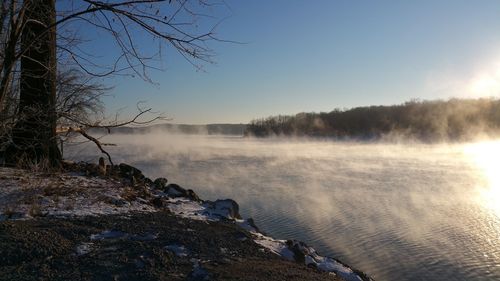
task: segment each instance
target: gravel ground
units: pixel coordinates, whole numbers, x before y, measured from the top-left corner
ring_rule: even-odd
[[[0,222],[0,280],[272,280],[342,280],[334,275],[285,260],[261,248],[250,238],[250,234],[230,221],[208,222],[180,218],[167,211],[160,211],[151,213],[136,213],[74,218],[39,217],[32,219]]]

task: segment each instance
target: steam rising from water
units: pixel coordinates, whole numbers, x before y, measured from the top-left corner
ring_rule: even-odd
[[[126,162],[141,168],[149,178],[164,176],[171,181],[195,190],[204,198],[211,199],[226,197],[235,199],[240,203],[243,216],[254,217],[261,228],[277,238],[297,238],[308,242],[320,249],[320,253],[334,256],[368,273],[378,280],[489,280],[500,278],[500,187],[497,169],[500,165],[500,142],[490,142],[463,145],[373,144],[326,141],[269,139],[249,139],[237,137],[168,135],[160,133],[144,135],[109,135],[104,141],[119,144],[109,150],[118,162]],[[96,162],[96,150],[91,146],[70,148],[70,157]]]

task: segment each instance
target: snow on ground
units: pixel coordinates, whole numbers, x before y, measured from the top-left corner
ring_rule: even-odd
[[[136,241],[147,241],[154,240],[158,238],[158,234],[156,233],[145,233],[144,235],[132,234],[127,233],[117,230],[106,230],[102,232],[97,234],[93,234],[90,236],[90,240],[96,240],[117,239],[126,239]]]
[[[332,258],[320,256],[315,249],[299,242],[273,239],[260,233],[252,224],[249,220],[238,219],[233,216],[231,200],[218,200],[209,204],[196,202],[186,199],[174,198],[169,200],[169,209],[174,213],[182,217],[199,220],[217,221],[223,218],[234,220],[238,225],[252,234],[255,242],[271,252],[291,261],[297,261],[293,249],[304,254],[304,265],[313,265],[319,269],[324,271],[331,272],[342,277],[345,281],[364,281],[361,277],[350,268]]]
[[[50,176],[38,173],[30,173],[23,170],[7,168],[0,168],[0,221],[8,219],[28,219],[38,216],[70,217],[108,215],[135,212],[153,212],[159,210],[146,200],[136,196],[130,196],[134,192],[133,187],[115,180],[84,176],[74,173],[58,174]],[[242,228],[250,232],[255,242],[267,250],[288,260],[304,262],[305,265],[313,265],[319,269],[336,274],[348,281],[358,281],[363,279],[351,269],[334,259],[318,255],[314,249],[300,242],[273,239],[260,233],[251,220],[244,220],[239,217],[237,203],[231,199],[198,202],[173,194],[151,189],[149,195],[154,198],[161,198],[169,210],[180,217],[197,220],[208,221],[218,221],[224,219],[233,221]],[[147,234],[143,236],[132,235],[116,230],[108,230],[101,233],[93,234],[90,240],[115,239],[154,240],[157,234]],[[181,245],[169,245],[164,248],[178,255],[187,255],[187,249]],[[77,255],[84,255],[90,252],[92,248],[92,243],[85,243],[76,248]],[[194,275],[203,271],[194,264]]]
[[[173,245],[168,245],[164,247],[164,249],[173,253],[177,256],[180,257],[185,257],[189,256],[189,251],[184,245],[172,244]]]
[[[0,168],[0,220],[11,219],[27,219],[39,216],[89,216],[116,214],[134,212],[151,212],[156,210],[153,206],[146,204],[140,200],[128,200],[124,198],[131,191],[131,187],[110,179],[104,179],[96,177],[89,177],[73,173],[52,175],[48,176],[40,173],[32,173],[22,170],[7,168]]]
[[[168,205],[167,206],[169,210],[173,213],[182,217],[197,220],[214,221],[218,221],[221,219],[234,219],[237,212],[234,211],[234,207],[236,203],[232,200],[228,199],[221,200],[200,202],[193,201],[185,198],[167,198]]]
[[[93,243],[83,243],[79,245],[78,245],[75,250],[77,255],[80,256],[86,255],[92,251]]]
[[[48,216],[69,217],[107,215],[134,212],[152,212],[158,210],[145,199],[135,196],[132,201],[129,197],[135,193],[134,188],[128,185],[112,179],[105,179],[97,177],[89,177],[73,173],[60,174],[47,176],[43,174],[31,173],[22,170],[7,168],[0,168],[0,220],[11,219],[27,219],[39,216]],[[198,202],[182,197],[171,198],[172,195],[158,190],[150,189],[150,196],[163,198],[167,208],[181,217],[199,220],[217,221],[222,218],[233,219],[237,210],[237,204],[231,200],[223,200]]]
[[[263,235],[259,233],[252,233],[255,238],[255,242],[274,253],[283,257],[291,261],[296,261],[296,255],[292,249],[296,249],[298,252],[303,254],[305,265],[313,265],[319,269],[328,272],[332,272],[340,276],[347,281],[363,281],[363,279],[351,269],[332,258],[328,257],[324,257],[317,254],[314,248],[309,247],[302,243],[294,241],[277,240]]]

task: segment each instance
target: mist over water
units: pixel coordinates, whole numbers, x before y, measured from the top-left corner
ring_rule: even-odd
[[[500,161],[500,142],[491,142],[460,144],[407,144],[338,142],[304,139],[257,139],[225,136],[177,135],[159,133],[143,135],[111,135],[104,138],[104,142],[114,143],[119,146],[108,148],[116,163],[125,162],[140,168],[149,178],[164,177],[186,188],[193,188],[203,199],[232,198],[239,202],[242,216],[255,218],[257,224],[264,232],[281,239],[300,239],[317,248],[321,254],[334,256],[380,280],[500,280],[500,176],[496,176]],[[66,158],[96,162],[99,154],[91,144],[66,148]]]

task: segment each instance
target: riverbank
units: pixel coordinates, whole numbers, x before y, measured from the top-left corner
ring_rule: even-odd
[[[203,201],[193,191],[185,189],[162,178],[153,181],[147,178],[136,168],[123,164],[107,170],[91,164],[66,163],[64,173],[45,173],[6,168],[0,168],[0,263],[0,280],[32,280],[40,278],[50,280],[80,279],[87,280],[322,280],[370,280],[363,273],[353,270],[334,259],[318,255],[313,249],[298,241],[275,240],[260,233],[251,219],[243,220],[239,214],[238,205],[232,200]]]

